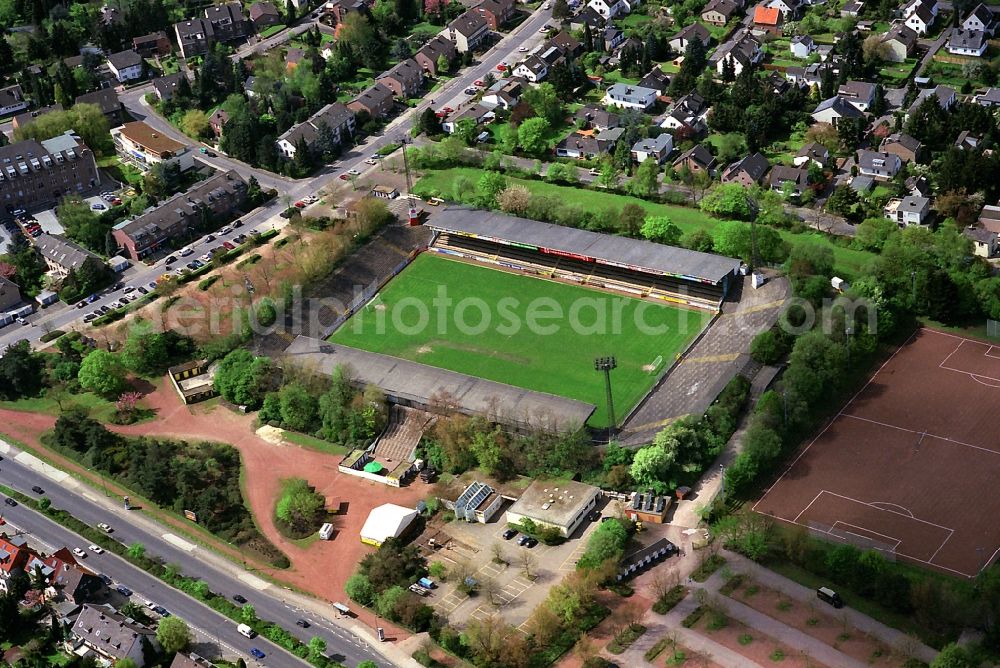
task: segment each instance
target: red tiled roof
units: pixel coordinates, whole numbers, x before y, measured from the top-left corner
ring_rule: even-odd
[[[762,25],[772,25],[777,26],[779,21],[780,13],[778,8],[773,8],[761,6],[756,6],[754,14],[754,23]]]

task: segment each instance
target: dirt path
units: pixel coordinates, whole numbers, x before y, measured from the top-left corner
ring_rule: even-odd
[[[245,495],[261,532],[289,557],[292,567],[285,570],[260,568],[274,578],[329,601],[345,601],[344,584],[362,557],[373,549],[360,543],[359,532],[371,509],[387,502],[413,507],[428,492],[420,481],[410,487],[398,489],[340,474],[337,468],[340,457],[291,445],[275,445],[255,436],[253,416],[235,413],[217,405],[210,408],[184,405],[165,382],[166,390],[157,390],[144,397],[143,403],[157,412],[155,421],[126,426],[108,426],[115,431],[126,435],[214,441],[231,444],[240,451],[245,472]],[[330,541],[313,541],[305,547],[282,536],[273,523],[273,508],[279,494],[282,480],[290,477],[303,477],[333,504],[340,502],[342,510],[335,538]],[[45,449],[46,455],[56,466],[97,482],[96,478],[74,462],[45,448],[39,437],[54,426],[55,417],[0,408],[0,420],[4,432],[34,448]],[[405,632],[362,610],[358,618],[370,626],[380,625],[397,638],[407,637]],[[213,541],[215,549],[238,561],[243,557],[221,541]],[[183,520],[161,515],[160,519],[184,528]]]

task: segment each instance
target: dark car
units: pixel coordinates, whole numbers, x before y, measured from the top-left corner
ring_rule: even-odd
[[[133,592],[127,587],[123,585],[118,585],[115,590],[122,595],[128,597],[132,596]]]
[[[232,228],[237,228],[242,227],[243,223],[241,220],[237,220],[232,223]]]
[[[601,517],[601,512],[597,510],[596,510],[589,514],[589,519],[591,522],[595,522],[599,520]]]
[[[34,493],[38,494],[45,494],[44,489],[37,485],[36,485],[31,488]]]
[[[12,498],[8,497],[9,498],[5,498],[5,503],[9,506],[14,507],[18,505],[17,501]]]
[[[295,621],[296,625],[302,628],[307,628],[311,625],[310,624],[307,620],[300,618]]]
[[[155,612],[162,617],[169,617],[170,613],[162,606],[158,605],[154,605],[151,609]]]
[[[141,286],[137,288],[137,291],[143,295],[148,294],[149,291],[144,287]]]
[[[522,546],[526,544],[530,537],[526,535],[523,535],[518,539],[517,544]]]
[[[232,596],[233,600],[242,605],[247,603],[247,599],[243,596],[240,594],[236,594]]]
[[[502,536],[504,540],[509,540],[516,536],[518,532],[513,529],[508,529],[503,532]]]
[[[113,580],[108,575],[101,573],[102,574],[98,574],[98,576],[104,583],[104,584],[109,586],[113,584]]]
[[[528,548],[532,548],[538,544],[538,540],[532,537],[528,537],[528,538],[523,544],[524,546]]]
[[[171,255],[166,258],[165,263],[167,265],[173,264],[176,260],[175,256]]]
[[[262,659],[266,657],[265,653],[256,647],[252,647],[250,650],[250,654],[257,659]]]

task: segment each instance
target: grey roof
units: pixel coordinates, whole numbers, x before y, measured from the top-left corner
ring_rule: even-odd
[[[872,99],[875,93],[875,84],[867,82],[853,80],[849,80],[839,86],[837,90],[837,95],[848,98],[855,98],[862,101],[867,101]]]
[[[872,177],[864,175],[858,175],[851,180],[850,187],[854,190],[859,193],[870,191],[874,185],[874,180]]]
[[[791,40],[791,44],[801,44],[811,49],[815,47],[815,43],[812,37],[808,35],[800,35],[792,38]]]
[[[812,113],[814,115],[827,110],[831,110],[839,116],[844,117],[858,118],[863,117],[863,113],[840,96],[834,96],[819,103]]]
[[[811,159],[815,159],[823,162],[829,158],[829,150],[821,144],[814,142],[810,143],[806,144],[797,152],[797,157],[807,157]]]
[[[643,87],[655,89],[659,92],[665,91],[670,81],[669,75],[662,71],[659,65],[657,65],[639,81],[639,85]]]
[[[990,87],[983,93],[975,96],[975,101],[980,104],[986,103],[988,105],[1000,105],[1000,88],[994,87]]]
[[[963,230],[963,234],[967,237],[975,241],[982,243],[988,243],[991,241],[996,241],[997,237],[996,233],[981,227],[968,227]]]
[[[318,130],[321,123],[326,123],[331,130],[345,125],[355,113],[341,103],[335,102],[323,107],[307,120],[292,127],[278,137],[277,141],[287,140],[290,144],[295,144],[300,138],[304,138],[307,144],[311,144],[318,136]]]
[[[684,28],[669,41],[673,41],[678,39],[689,40],[697,39],[706,45],[711,39],[711,35],[709,31],[704,25],[699,22],[695,21]]]
[[[108,62],[116,69],[120,71],[129,67],[140,65],[144,60],[134,49],[127,50],[111,54],[107,58]]]
[[[622,83],[615,83],[607,89],[607,95],[614,100],[624,101],[636,104],[641,104],[645,98],[652,96],[655,98],[658,94],[656,90]]]
[[[380,83],[377,82],[363,91],[354,98],[354,101],[362,102],[367,106],[371,108],[379,108],[388,101],[391,102],[394,96],[392,90]]]
[[[155,638],[155,631],[109,609],[85,604],[72,629],[74,634],[103,653],[120,659],[129,656],[136,643],[141,643],[144,636],[152,642]]]
[[[105,115],[120,112],[122,108],[122,104],[116,92],[111,87],[98,90],[78,96],[75,100],[75,104],[94,104],[98,106]]]
[[[958,28],[954,28],[951,32],[946,46],[950,49],[981,50],[985,44],[986,35],[983,31],[977,30],[965,30]]]
[[[992,8],[980,3],[967,15],[963,22],[968,21],[973,18],[977,18],[982,25],[989,26],[995,19]]]
[[[547,72],[548,64],[539,57],[535,55],[530,55],[517,65],[517,67],[523,66],[537,77],[541,72]]]
[[[907,49],[911,48],[916,44],[918,37],[916,32],[902,23],[897,23],[891,27],[889,31],[885,34],[883,41],[895,40],[900,42],[905,45]]]
[[[581,482],[561,480],[557,481],[534,480],[506,512],[531,518],[535,520],[562,527],[570,526],[601,490]]]
[[[574,429],[584,424],[597,407],[592,404],[524,389],[398,358],[331,343],[299,335],[282,354],[291,362],[304,365],[322,374],[331,375],[337,367],[342,365],[350,370],[352,379],[360,384],[377,386],[388,395],[428,405],[441,390],[446,389],[462,412],[475,415],[485,415],[500,422],[516,426],[529,425],[557,430]],[[503,407],[504,415],[495,415],[498,406]]]
[[[471,234],[552,249],[629,266],[639,267],[650,273],[683,277],[717,284],[739,267],[739,260],[646,241],[607,235],[509,216],[500,213],[456,207],[449,207],[431,217],[427,225],[433,229]]]
[[[899,157],[893,154],[864,150],[859,150],[857,154],[857,162],[860,168],[870,171],[876,171],[889,170],[890,165],[894,168],[898,166],[900,162]]]
[[[675,166],[682,162],[690,159],[704,168],[709,169],[715,165],[716,159],[707,148],[700,144],[696,145],[684,153],[675,160],[673,164]]]
[[[741,171],[745,171],[752,180],[759,182],[770,168],[770,164],[766,157],[759,152],[747,156],[732,165],[727,172],[735,174]]]
[[[68,240],[59,236],[44,233],[35,239],[35,245],[39,252],[47,259],[67,269],[77,269],[85,263],[87,259],[93,258],[99,260],[98,256]]]
[[[488,26],[487,22],[484,16],[473,10],[468,10],[448,24],[448,30],[454,30],[467,38],[474,35]]]
[[[637,141],[632,148],[632,152],[660,152],[667,148],[671,144],[673,137],[668,133],[662,133],[655,138],[648,138]],[[619,130],[623,130],[621,127]]]
[[[422,68],[411,57],[398,63],[390,69],[377,77],[376,81],[386,78],[393,78],[402,83],[407,87],[413,86],[417,86],[422,82],[424,74]]]
[[[178,22],[174,24],[175,31],[180,39],[188,40],[197,38],[197,36],[210,37],[214,35],[214,29],[210,20],[199,18],[195,18],[185,21]]]
[[[785,182],[791,182],[799,186],[805,186],[808,182],[808,171],[804,169],[779,165],[775,165],[771,171],[770,176],[770,182],[772,185],[779,185]]]
[[[35,119],[52,112],[63,111],[63,106],[56,102],[55,104],[39,108],[34,110],[21,113],[14,116],[14,120],[17,126],[21,126],[29,124]]]
[[[915,138],[905,133],[895,133],[890,135],[884,140],[883,145],[890,144],[898,144],[911,151],[916,152],[920,150],[922,146],[921,142]]]
[[[418,53],[436,62],[442,55],[447,59],[455,58],[456,53],[455,43],[441,35],[437,35],[421,47]]]
[[[919,213],[925,210],[929,205],[930,200],[923,197],[909,195],[903,198],[896,211],[901,211],[915,213]]]
[[[170,99],[173,95],[176,88],[185,76],[182,72],[178,72],[160,77],[154,78],[152,84],[158,95],[162,100]]]
[[[14,84],[0,89],[0,106],[4,107],[16,105],[25,102],[22,90],[20,84]]]

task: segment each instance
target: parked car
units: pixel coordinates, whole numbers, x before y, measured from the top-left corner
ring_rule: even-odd
[[[307,205],[304,201],[300,200],[294,203],[294,207],[298,209],[302,209],[306,207]]]
[[[311,624],[306,620],[302,618],[300,618],[295,621],[296,625],[302,628],[308,628]]]
[[[95,544],[88,545],[88,549],[96,554],[101,554],[105,551],[101,547]]]
[[[228,241],[227,241],[223,243],[224,247],[229,250],[233,250],[237,247],[232,243]]]
[[[97,528],[107,533],[112,533],[113,531],[112,527],[106,523],[102,522],[97,524]]]
[[[373,158],[369,158],[364,161],[364,163],[369,165],[374,166],[378,164],[377,162],[378,161]]]
[[[242,605],[247,603],[247,599],[243,596],[240,594],[235,594],[232,596],[233,600]]]
[[[134,291],[135,291],[135,286],[129,285],[123,289],[123,294],[128,294]]]
[[[152,610],[162,617],[168,617],[172,615],[162,606],[155,605],[151,607]]]
[[[250,654],[257,659],[262,659],[266,657],[265,653],[256,647],[252,647],[250,650]]]
[[[239,228],[243,226],[243,222],[241,220],[237,220],[232,223],[232,227],[235,228]]]
[[[220,235],[227,235],[231,233],[232,232],[232,228],[228,226],[226,226],[219,230]]]
[[[204,241],[209,242],[213,241],[215,240],[215,236],[213,234],[209,234],[204,237]]]
[[[523,46],[518,48],[518,52],[523,53],[524,53],[528,52],[528,48]]]
[[[484,87],[485,85],[484,81],[482,80],[475,80],[473,84],[477,87]]]
[[[137,288],[138,293],[143,294],[143,295],[148,294],[149,291],[145,287],[141,286]]]
[[[85,315],[83,319],[84,323],[88,323],[94,320],[98,317],[98,314],[94,313],[90,313],[86,315]]]
[[[502,537],[505,540],[510,540],[519,533],[515,530],[509,528],[503,532]]]
[[[90,206],[92,210],[105,210],[106,208],[107,207],[103,204],[99,203],[94,203]]]
[[[194,252],[191,248],[185,247],[179,253],[181,257],[186,257],[190,255]]]
[[[101,573],[97,575],[102,581],[105,585],[109,586],[113,584],[112,578],[105,574]]]
[[[132,596],[133,593],[131,589],[123,585],[118,585],[115,590],[122,595],[128,597]]]
[[[76,556],[80,558],[86,558],[87,555],[85,551],[81,548],[73,548],[72,553]]]
[[[147,286],[149,290],[155,290],[156,286],[156,282],[155,281],[151,281]]]
[[[348,174],[354,176],[359,176],[360,172],[356,169],[352,168],[347,171]],[[451,110],[447,108],[445,109],[450,112]]]
[[[36,485],[31,488],[34,493],[38,494],[45,494],[44,489],[37,485]]]
[[[524,542],[524,546],[528,548],[532,548],[538,544],[538,540],[532,537],[528,537],[528,539]]]
[[[80,309],[85,308],[88,304],[89,303],[85,300],[82,301],[76,304],[76,308]]]

